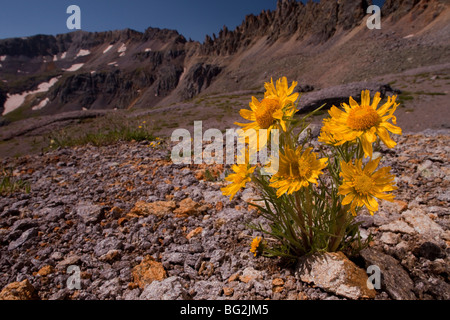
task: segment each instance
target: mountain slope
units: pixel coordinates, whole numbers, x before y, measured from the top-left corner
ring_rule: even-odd
[[[25,38],[0,40],[0,112],[11,120],[32,116],[87,109],[113,109],[148,108],[176,103],[199,95],[261,88],[264,81],[286,75],[290,79],[318,87],[367,80],[375,76],[401,71],[421,66],[450,62],[450,18],[449,1],[437,0],[388,0],[383,7],[382,30],[369,30],[366,26],[366,10],[371,1],[352,0],[309,2],[305,5],[300,2],[279,0],[276,11],[264,11],[258,15],[248,15],[240,26],[231,31],[224,27],[217,35],[207,36],[204,43],[188,41],[176,31],[150,28],[143,33],[129,30],[96,33],[78,32],[54,36],[37,36]]]

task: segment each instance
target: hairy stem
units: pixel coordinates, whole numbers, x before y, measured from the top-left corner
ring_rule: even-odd
[[[301,225],[300,225],[302,241],[304,245],[306,251],[309,251],[310,247],[310,242],[307,235],[305,225],[305,219],[302,211],[301,204],[298,192],[295,192],[295,200],[296,204],[297,212]]]
[[[337,218],[336,224],[336,228],[334,234],[329,243],[328,249],[330,252],[334,252],[338,249],[343,237],[345,231],[345,227],[347,219],[347,209],[348,208],[344,207],[339,211]]]

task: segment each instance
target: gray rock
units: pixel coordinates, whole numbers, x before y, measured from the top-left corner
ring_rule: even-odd
[[[381,271],[381,287],[389,294],[392,299],[399,300],[415,300],[416,296],[413,292],[414,284],[410,277],[397,260],[392,257],[373,249],[368,248],[361,251],[361,255],[366,263],[366,267],[373,265],[378,266]]]
[[[141,300],[185,300],[189,298],[187,291],[184,288],[179,277],[173,276],[160,281],[154,281],[149,285],[145,287],[139,298]]]
[[[110,298],[117,299],[117,296],[120,294],[121,290],[121,283],[119,278],[114,278],[107,281],[102,285],[99,288],[99,299],[103,299]]]
[[[430,239],[434,239],[438,241],[444,236],[444,230],[426,214],[426,212],[418,208],[413,208],[415,209],[405,211],[402,215],[406,222],[410,224],[414,229],[417,232],[424,237]]]
[[[64,255],[60,252],[56,251],[57,252],[53,252],[50,256],[50,258],[57,261],[63,259]]]
[[[38,235],[38,232],[36,228],[31,228],[22,233],[22,234],[18,239],[14,241],[9,243],[8,250],[10,251],[18,248],[31,239],[32,239]]]
[[[69,290],[66,288],[64,288],[52,294],[48,299],[51,300],[65,300],[69,294]]]
[[[104,239],[97,244],[94,249],[94,254],[98,257],[100,257],[106,254],[111,250],[119,250],[123,249],[123,245],[122,241],[112,237],[107,237],[109,238]]]
[[[197,300],[206,300],[217,299],[220,295],[221,292],[223,288],[223,283],[218,281],[206,281],[202,280],[195,282],[195,283],[192,288],[192,289],[195,293],[194,299]]]
[[[400,235],[394,233],[388,232],[384,232],[381,237],[380,240],[382,242],[389,245],[396,245],[400,240]]]
[[[339,107],[341,103],[349,103],[349,97],[352,96],[358,102],[361,96],[361,91],[367,89],[373,92],[380,91],[383,99],[387,91],[388,92],[395,92],[396,90],[391,88],[389,84],[366,82],[355,82],[346,84],[334,86],[327,88],[304,94],[300,100],[298,107],[301,109],[301,112],[310,112],[325,104],[326,104],[325,108],[327,109],[334,105]]]
[[[309,124],[305,130],[299,135],[298,140],[299,144],[302,144],[304,140],[308,137],[311,139],[316,139],[320,134],[321,129],[322,125],[313,124]]]
[[[140,290],[141,289],[136,288],[136,289],[124,291],[126,292],[123,295],[123,299],[126,300],[139,300]]]
[[[416,231],[409,224],[402,220],[397,220],[381,226],[380,229],[382,231],[387,231],[391,232],[408,234],[412,235],[416,233]]]
[[[47,222],[57,222],[61,220],[65,215],[65,213],[63,207],[55,207],[53,208],[45,208],[39,211],[38,215],[42,217]]]
[[[163,264],[166,265],[167,263],[172,264],[183,264],[185,260],[185,256],[187,256],[183,253],[177,252],[171,252],[173,253],[165,254],[163,257]]]
[[[19,230],[24,231],[31,228],[37,227],[37,222],[32,219],[28,218],[24,219],[15,221],[14,223],[10,230],[12,232],[17,231]]]
[[[64,268],[71,265],[76,265],[80,263],[81,259],[81,257],[77,255],[71,255],[66,258],[58,263],[57,266],[59,268]]]
[[[446,256],[445,252],[442,250],[440,246],[432,242],[427,242],[423,243],[419,246],[414,249],[413,250],[413,254],[417,256],[418,257],[422,257],[424,258],[432,261],[439,258],[445,258]]]
[[[82,202],[77,205],[75,209],[76,213],[82,220],[85,224],[94,223],[98,222],[101,218],[103,214],[103,211],[101,207],[88,202]]]
[[[206,203],[210,203],[215,204],[221,201],[223,202],[227,200],[227,198],[223,196],[222,192],[220,191],[212,191],[208,190],[203,193],[204,200]]]

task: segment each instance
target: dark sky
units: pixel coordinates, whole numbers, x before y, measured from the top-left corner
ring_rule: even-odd
[[[264,9],[275,10],[277,0],[229,0],[225,1],[209,0],[75,0],[53,0],[25,1],[21,0],[9,1],[2,0],[0,7],[0,39],[7,38],[29,36],[37,34],[55,34],[71,32],[66,28],[66,21],[69,16],[66,12],[68,5],[78,5],[81,9],[81,29],[87,31],[103,31],[129,28],[140,31],[144,31],[148,27],[168,28],[177,30],[188,39],[203,41],[206,34],[217,33],[225,24],[229,29],[233,29],[242,22],[246,14],[258,14]],[[380,5],[384,0],[378,0],[373,3]]]

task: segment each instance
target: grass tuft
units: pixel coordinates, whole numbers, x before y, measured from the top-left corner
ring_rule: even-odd
[[[30,192],[30,184],[26,181],[16,178],[13,174],[12,169],[8,168],[0,168],[0,193],[2,196],[16,192],[20,192],[20,191],[28,193]]]
[[[135,121],[129,121],[121,119],[115,120],[111,119],[106,123],[102,123],[98,124],[89,132],[80,133],[72,132],[63,129],[53,134],[49,137],[50,143],[50,148],[66,147],[70,147],[91,144],[95,146],[103,146],[113,144],[122,141],[154,141],[155,137],[152,132],[152,131],[146,124]]]

